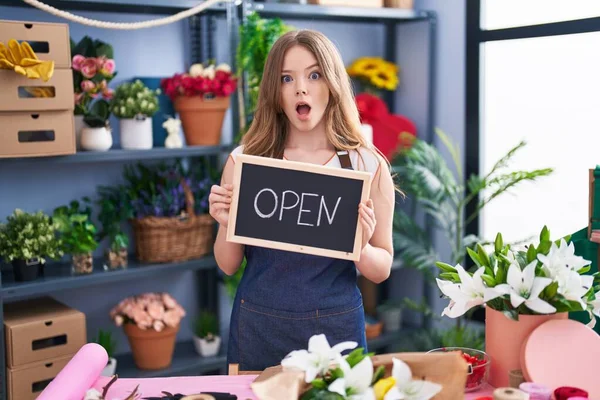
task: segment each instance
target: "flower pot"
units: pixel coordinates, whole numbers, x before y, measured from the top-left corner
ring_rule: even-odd
[[[153,146],[152,119],[148,117],[143,116],[129,119],[120,119],[120,143],[122,149],[139,150],[151,149]]]
[[[143,330],[131,323],[128,323],[123,326],[129,342],[135,364],[139,368],[145,370],[157,370],[166,368],[171,364],[172,358],[174,352],[176,337],[179,327],[166,327],[160,333],[153,329]]]
[[[387,333],[391,332],[395,332],[400,330],[402,321],[402,309],[399,307],[387,307],[378,309],[378,315],[380,319],[383,323],[383,331]]]
[[[113,270],[121,268],[126,268],[128,261],[128,252],[127,248],[122,248],[118,252],[108,249],[106,250],[105,255],[104,270]]]
[[[92,253],[84,253],[82,254],[76,254],[72,255],[72,272],[77,275],[89,274],[93,272],[93,258]]]
[[[220,349],[221,343],[221,336],[215,336],[213,340],[209,341],[205,339],[193,336],[195,348],[198,354],[204,357],[212,357],[217,355]]]
[[[187,145],[191,146],[198,145],[212,146],[219,145],[221,141],[221,133],[224,116],[230,104],[230,97],[219,97],[207,99],[197,96],[185,97],[187,96],[180,96],[175,99],[174,103],[175,109],[178,113],[181,121]]]
[[[108,362],[108,363],[104,368],[101,373],[101,376],[107,377],[111,377],[115,374],[117,365],[117,361],[116,359],[111,357]]]
[[[509,384],[509,375],[512,370],[521,370],[520,359],[521,347],[525,340],[531,333],[535,329],[542,324],[550,320],[561,319],[568,319],[568,312],[545,315],[519,315],[519,321],[515,321],[506,317],[503,313],[486,306],[485,317],[485,339],[486,353],[490,356],[491,364],[489,383],[494,387],[507,387]]]
[[[38,258],[27,260],[13,260],[12,262],[14,274],[15,281],[29,281],[37,279],[39,276],[43,276],[43,265]]]
[[[85,150],[92,151],[105,151],[109,150],[112,146],[113,142],[112,135],[112,131],[108,127],[93,128],[88,126],[84,126],[81,131],[81,148]]]

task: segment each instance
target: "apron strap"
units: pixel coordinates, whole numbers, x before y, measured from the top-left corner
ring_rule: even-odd
[[[353,169],[350,157],[348,151],[344,150],[339,150],[338,152],[337,150],[337,155],[340,161],[341,167],[344,169],[348,169],[353,170]]]

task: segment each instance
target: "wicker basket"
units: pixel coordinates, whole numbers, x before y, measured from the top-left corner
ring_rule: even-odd
[[[186,193],[186,215],[175,217],[146,217],[131,220],[135,239],[136,257],[141,262],[155,263],[184,261],[201,257],[211,252],[214,242],[214,220],[209,214],[195,215],[194,210],[194,199],[190,190],[184,183],[184,189]]]

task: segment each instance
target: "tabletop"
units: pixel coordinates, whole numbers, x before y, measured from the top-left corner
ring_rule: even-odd
[[[227,376],[229,375],[209,375],[205,376],[185,377],[154,378],[148,379],[118,379],[111,387],[106,400],[119,399],[124,398],[130,394],[138,384],[142,397],[160,396],[162,391],[173,393],[190,394],[194,394],[204,392],[224,392],[235,394],[239,400],[257,400],[252,391],[250,385],[257,376],[253,375]],[[475,400],[480,397],[491,396],[493,388],[487,387],[483,389],[465,394],[465,400]],[[109,382],[110,378],[100,377],[96,382],[93,387],[100,391]]]

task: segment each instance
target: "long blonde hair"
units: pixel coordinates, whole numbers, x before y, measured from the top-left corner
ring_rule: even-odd
[[[298,30],[288,32],[280,37],[274,44],[267,57],[260,87],[257,106],[252,123],[242,142],[246,154],[277,158],[282,158],[288,133],[289,121],[281,106],[281,73],[286,52],[292,47],[298,45],[303,46],[315,56],[330,92],[330,99],[324,115],[325,129],[328,140],[338,150],[355,150],[361,147],[371,148],[360,131],[360,120],[350,80],[339,52],[333,43],[321,33],[313,30]]]

